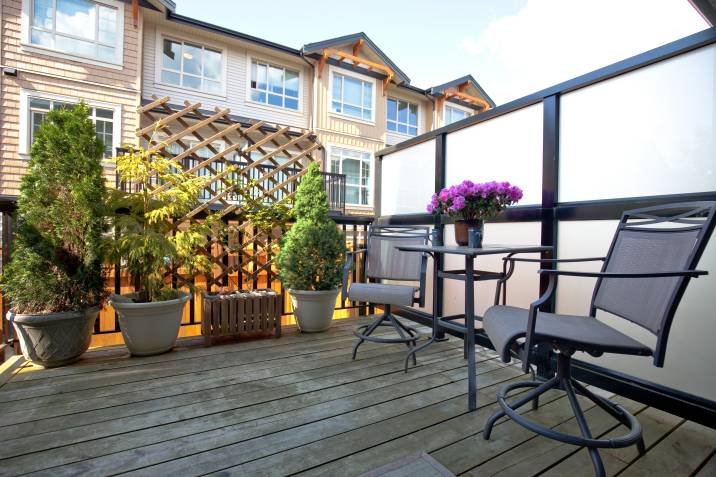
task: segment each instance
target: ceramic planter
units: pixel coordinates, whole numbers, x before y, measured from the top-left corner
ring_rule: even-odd
[[[132,301],[136,294],[116,295],[111,296],[110,303],[117,312],[121,330],[125,343],[132,355],[143,356],[158,354],[171,350],[175,345],[182,319],[184,306],[190,298],[189,293],[181,293],[178,299],[157,302],[143,303],[136,303]]]
[[[300,332],[319,332],[327,330],[331,326],[336,300],[340,290],[336,289],[321,291],[309,291],[288,289],[292,303],[294,312]]]
[[[76,361],[88,348],[90,344],[95,321],[99,313],[99,307],[94,307],[83,311],[65,312],[45,314],[15,314],[9,311],[7,315],[8,321],[12,322],[20,343],[21,349],[25,358],[38,365],[48,368],[60,366]]]

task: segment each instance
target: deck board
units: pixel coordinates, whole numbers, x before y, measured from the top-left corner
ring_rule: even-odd
[[[490,441],[483,441],[481,431],[488,416],[496,409],[495,393],[503,383],[524,378],[518,367],[500,362],[491,350],[478,349],[478,411],[468,413],[466,399],[466,367],[462,355],[462,342],[454,339],[433,345],[419,355],[419,365],[403,373],[404,346],[364,343],[355,361],[351,360],[352,329],[361,319],[340,320],[325,334],[298,334],[205,347],[192,346],[197,340],[181,342],[174,352],[148,358],[130,358],[122,347],[91,351],[76,365],[44,370],[16,361],[2,373],[0,384],[0,476],[25,474],[54,476],[127,474],[136,475],[288,475],[319,476],[356,475],[424,451],[457,475],[590,475],[591,463],[585,450],[539,437],[508,420],[498,421]],[[667,468],[674,475],[707,474],[715,466],[716,432],[644,405],[616,397],[642,421],[648,453],[640,457],[634,448],[601,451],[609,475],[654,475]],[[554,390],[544,397],[537,412],[526,406],[521,410],[542,424],[573,433],[577,428],[567,400]],[[607,436],[622,432],[602,410],[582,402],[595,434]]]

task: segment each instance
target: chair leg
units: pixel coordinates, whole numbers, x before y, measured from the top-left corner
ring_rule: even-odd
[[[587,423],[586,419],[580,406],[570,379],[566,379],[562,383],[573,411],[582,435],[586,439],[592,439],[592,435]],[[593,464],[596,477],[604,477],[606,474],[603,462],[597,448],[589,446],[586,446]]]
[[[532,410],[534,411],[538,410],[539,406],[539,395],[536,395],[532,401]],[[529,370],[531,378],[532,381],[536,381],[536,374],[534,369],[530,365],[530,370]]]
[[[403,326],[401,322],[394,317],[391,313],[388,317],[393,326],[399,335],[402,339],[406,339],[413,336],[412,332]],[[410,340],[404,342],[410,351],[416,344],[415,340]],[[414,365],[417,365],[417,359],[415,354],[412,354],[413,361]]]
[[[364,336],[370,336],[381,323],[386,319],[385,313],[375,320],[367,329],[364,334]],[[359,338],[357,342],[354,344],[352,352],[352,359],[354,360],[356,359],[357,351],[360,345],[365,341],[363,338]]]

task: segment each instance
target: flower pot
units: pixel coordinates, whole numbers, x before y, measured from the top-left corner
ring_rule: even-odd
[[[480,248],[482,245],[482,240],[484,236],[484,224],[482,220],[456,220],[454,225],[455,231],[455,239],[457,244],[461,246],[467,246],[469,241],[468,229],[473,228],[478,229],[480,233],[479,236],[478,241],[475,245],[475,248]]]
[[[86,310],[45,314],[16,314],[8,312],[7,317],[8,321],[12,322],[20,343],[21,349],[25,358],[38,365],[48,368],[60,366],[76,361],[89,347],[94,326],[99,311],[99,307],[93,307]]]
[[[309,291],[288,289],[292,303],[294,312],[300,332],[319,332],[327,330],[331,326],[336,300],[340,290],[336,289],[321,291]]]
[[[181,293],[178,299],[158,302],[136,303],[132,301],[136,294],[118,295],[111,295],[110,303],[117,312],[121,330],[125,343],[132,355],[143,356],[158,354],[171,350],[175,345],[182,319],[184,306],[191,296],[187,293]]]

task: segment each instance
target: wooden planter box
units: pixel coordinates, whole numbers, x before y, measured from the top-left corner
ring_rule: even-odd
[[[252,334],[274,332],[276,338],[281,337],[281,318],[283,306],[281,294],[271,289],[259,289],[255,290],[245,290],[222,294],[213,294],[205,293],[203,297],[201,331],[207,344],[211,343],[212,338],[231,336],[242,334]]]

